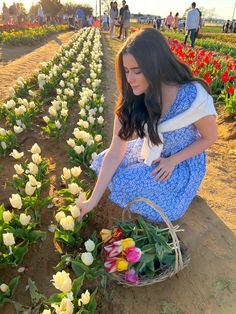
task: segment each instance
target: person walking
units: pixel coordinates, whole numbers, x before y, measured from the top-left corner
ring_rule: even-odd
[[[193,48],[194,48],[197,30],[198,30],[200,21],[200,16],[199,11],[196,7],[196,3],[194,1],[191,6],[192,6],[192,9],[189,10],[187,14],[185,29],[186,31],[185,35],[184,44],[188,43],[187,42],[188,37],[190,34],[191,46]]]
[[[172,15],[172,12],[170,12],[170,13],[167,17],[165,21],[165,24],[167,28],[167,30],[170,30],[171,26],[174,21],[174,19]]]
[[[190,68],[175,57],[163,35],[158,31],[152,28],[146,28],[132,34],[123,45],[116,57],[116,78],[120,94],[116,104],[112,142],[109,148],[98,155],[91,165],[98,175],[97,182],[90,198],[85,201],[80,201],[76,204],[80,209],[80,219],[96,206],[108,186],[111,191],[109,199],[124,209],[131,200],[137,197],[142,197],[150,199],[162,209],[172,222],[184,216],[205,175],[206,169],[206,156],[204,151],[215,142],[217,137],[216,120],[216,113],[209,87],[203,80],[194,77]],[[148,219],[157,222],[163,220],[158,213],[145,203],[138,202],[131,206],[131,211],[141,215]]]

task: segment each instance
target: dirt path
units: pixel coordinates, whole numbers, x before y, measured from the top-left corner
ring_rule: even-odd
[[[0,101],[8,97],[8,88],[14,85],[18,77],[22,76],[26,79],[31,76],[34,71],[38,68],[40,62],[47,62],[53,58],[55,54],[59,49],[62,44],[67,42],[72,36],[74,32],[65,32],[67,33],[57,34],[50,37],[45,45],[36,45],[28,47],[20,47],[8,48],[1,46],[0,47]]]
[[[198,195],[193,201],[187,213],[179,223],[185,230],[183,240],[188,244],[191,255],[190,265],[183,271],[173,278],[156,285],[133,289],[127,289],[117,286],[111,286],[105,291],[99,290],[97,314],[129,314],[133,313],[142,314],[236,314],[236,243],[235,236],[236,230],[235,197],[236,168],[235,139],[232,139],[235,127],[232,123],[223,121],[223,115],[219,116],[219,141],[208,151],[208,164],[207,175],[202,185]],[[29,276],[33,279],[41,292],[48,295],[55,292],[50,282],[54,272],[53,268],[58,261],[58,257],[55,253],[52,243],[52,234],[47,231],[47,240],[32,248],[23,263],[26,268],[26,272],[22,274],[20,284],[16,292],[15,299],[23,303],[29,303],[29,298],[24,290]],[[39,62],[50,60],[60,45],[53,41],[42,47],[38,48],[26,55],[0,68],[1,82],[3,81],[5,88],[13,85],[13,81],[19,76],[28,77],[37,66]],[[50,190],[59,187],[56,179],[60,174],[63,167],[68,165],[64,142],[68,134],[64,135],[60,145],[44,139],[36,122],[29,135],[24,136],[25,140],[22,149],[25,153],[36,140],[42,149],[42,156],[46,156],[50,164],[51,183]],[[118,49],[120,42],[114,41],[111,48],[109,40],[103,37],[104,49],[104,81],[103,85],[107,106],[105,114],[106,123],[105,127],[108,134],[107,144],[111,140],[114,105],[117,95],[115,84],[114,61],[114,54],[113,49]],[[99,204],[92,222],[97,229],[111,225],[116,217],[120,217],[121,211],[118,207],[108,201],[105,195]],[[1,161],[1,169],[0,202],[6,201],[11,190],[8,183],[13,173],[13,166],[15,162],[8,157]],[[42,213],[42,229],[46,231],[52,219],[54,209],[45,208]],[[13,269],[7,272],[0,270],[1,281],[17,275],[17,269]],[[10,306],[6,306],[0,310],[1,314],[11,314],[15,313]],[[67,33],[59,36],[65,36],[61,41],[67,42],[72,35]],[[1,83],[0,92],[2,98],[4,88]],[[72,118],[70,125],[72,129],[75,122]]]

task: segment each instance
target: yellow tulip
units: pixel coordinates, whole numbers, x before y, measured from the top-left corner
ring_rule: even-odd
[[[108,229],[103,229],[100,231],[100,235],[102,239],[102,242],[106,243],[108,241],[112,238],[112,231]]]
[[[118,258],[116,260],[116,270],[120,272],[127,270],[128,266],[128,261],[122,257]]]
[[[127,238],[122,240],[121,239],[122,249],[123,250],[125,250],[127,248],[134,247],[135,245],[135,243],[133,239],[131,238]]]

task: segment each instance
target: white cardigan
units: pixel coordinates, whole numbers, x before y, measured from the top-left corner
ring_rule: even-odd
[[[160,157],[161,153],[163,149],[163,137],[162,133],[167,132],[173,131],[190,125],[204,117],[210,115],[217,115],[216,111],[214,107],[213,100],[212,96],[207,93],[200,83],[195,82],[193,83],[197,89],[197,95],[190,108],[176,116],[160,124],[159,124],[158,128],[159,136],[162,142],[162,144],[157,145],[153,145],[149,139],[147,131],[144,140],[141,152],[141,157],[146,165],[151,166],[152,162]]]

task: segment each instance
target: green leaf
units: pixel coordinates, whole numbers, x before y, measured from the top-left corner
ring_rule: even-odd
[[[34,281],[30,280],[32,279],[30,277],[28,280],[28,287],[33,305],[37,305],[41,300],[46,300],[45,296],[43,294],[39,293],[39,292],[36,286]]]
[[[72,268],[75,274],[79,277],[85,273],[89,273],[90,269],[90,268],[81,262],[79,261],[72,261]]]
[[[10,281],[8,285],[11,291],[11,296],[13,295],[17,286],[19,282],[20,276],[16,276],[18,277],[15,277]]]
[[[25,246],[17,247],[14,249],[15,263],[16,265],[21,263],[23,260],[24,255],[28,252],[28,248],[27,245]]]
[[[85,272],[84,274],[77,278],[73,281],[72,290],[74,298],[77,298],[80,290],[83,284],[84,279],[85,275]]]
[[[49,297],[47,301],[50,303],[60,303],[64,296],[65,298],[66,294],[67,293],[56,293],[58,294],[54,294]]]
[[[149,254],[143,253],[145,254],[142,254],[140,259],[139,262],[148,263],[154,260],[156,256],[155,254]]]
[[[45,232],[38,230],[34,230],[30,232],[28,238],[28,239],[30,243],[35,242],[39,240],[45,240],[46,238],[46,232]]]

